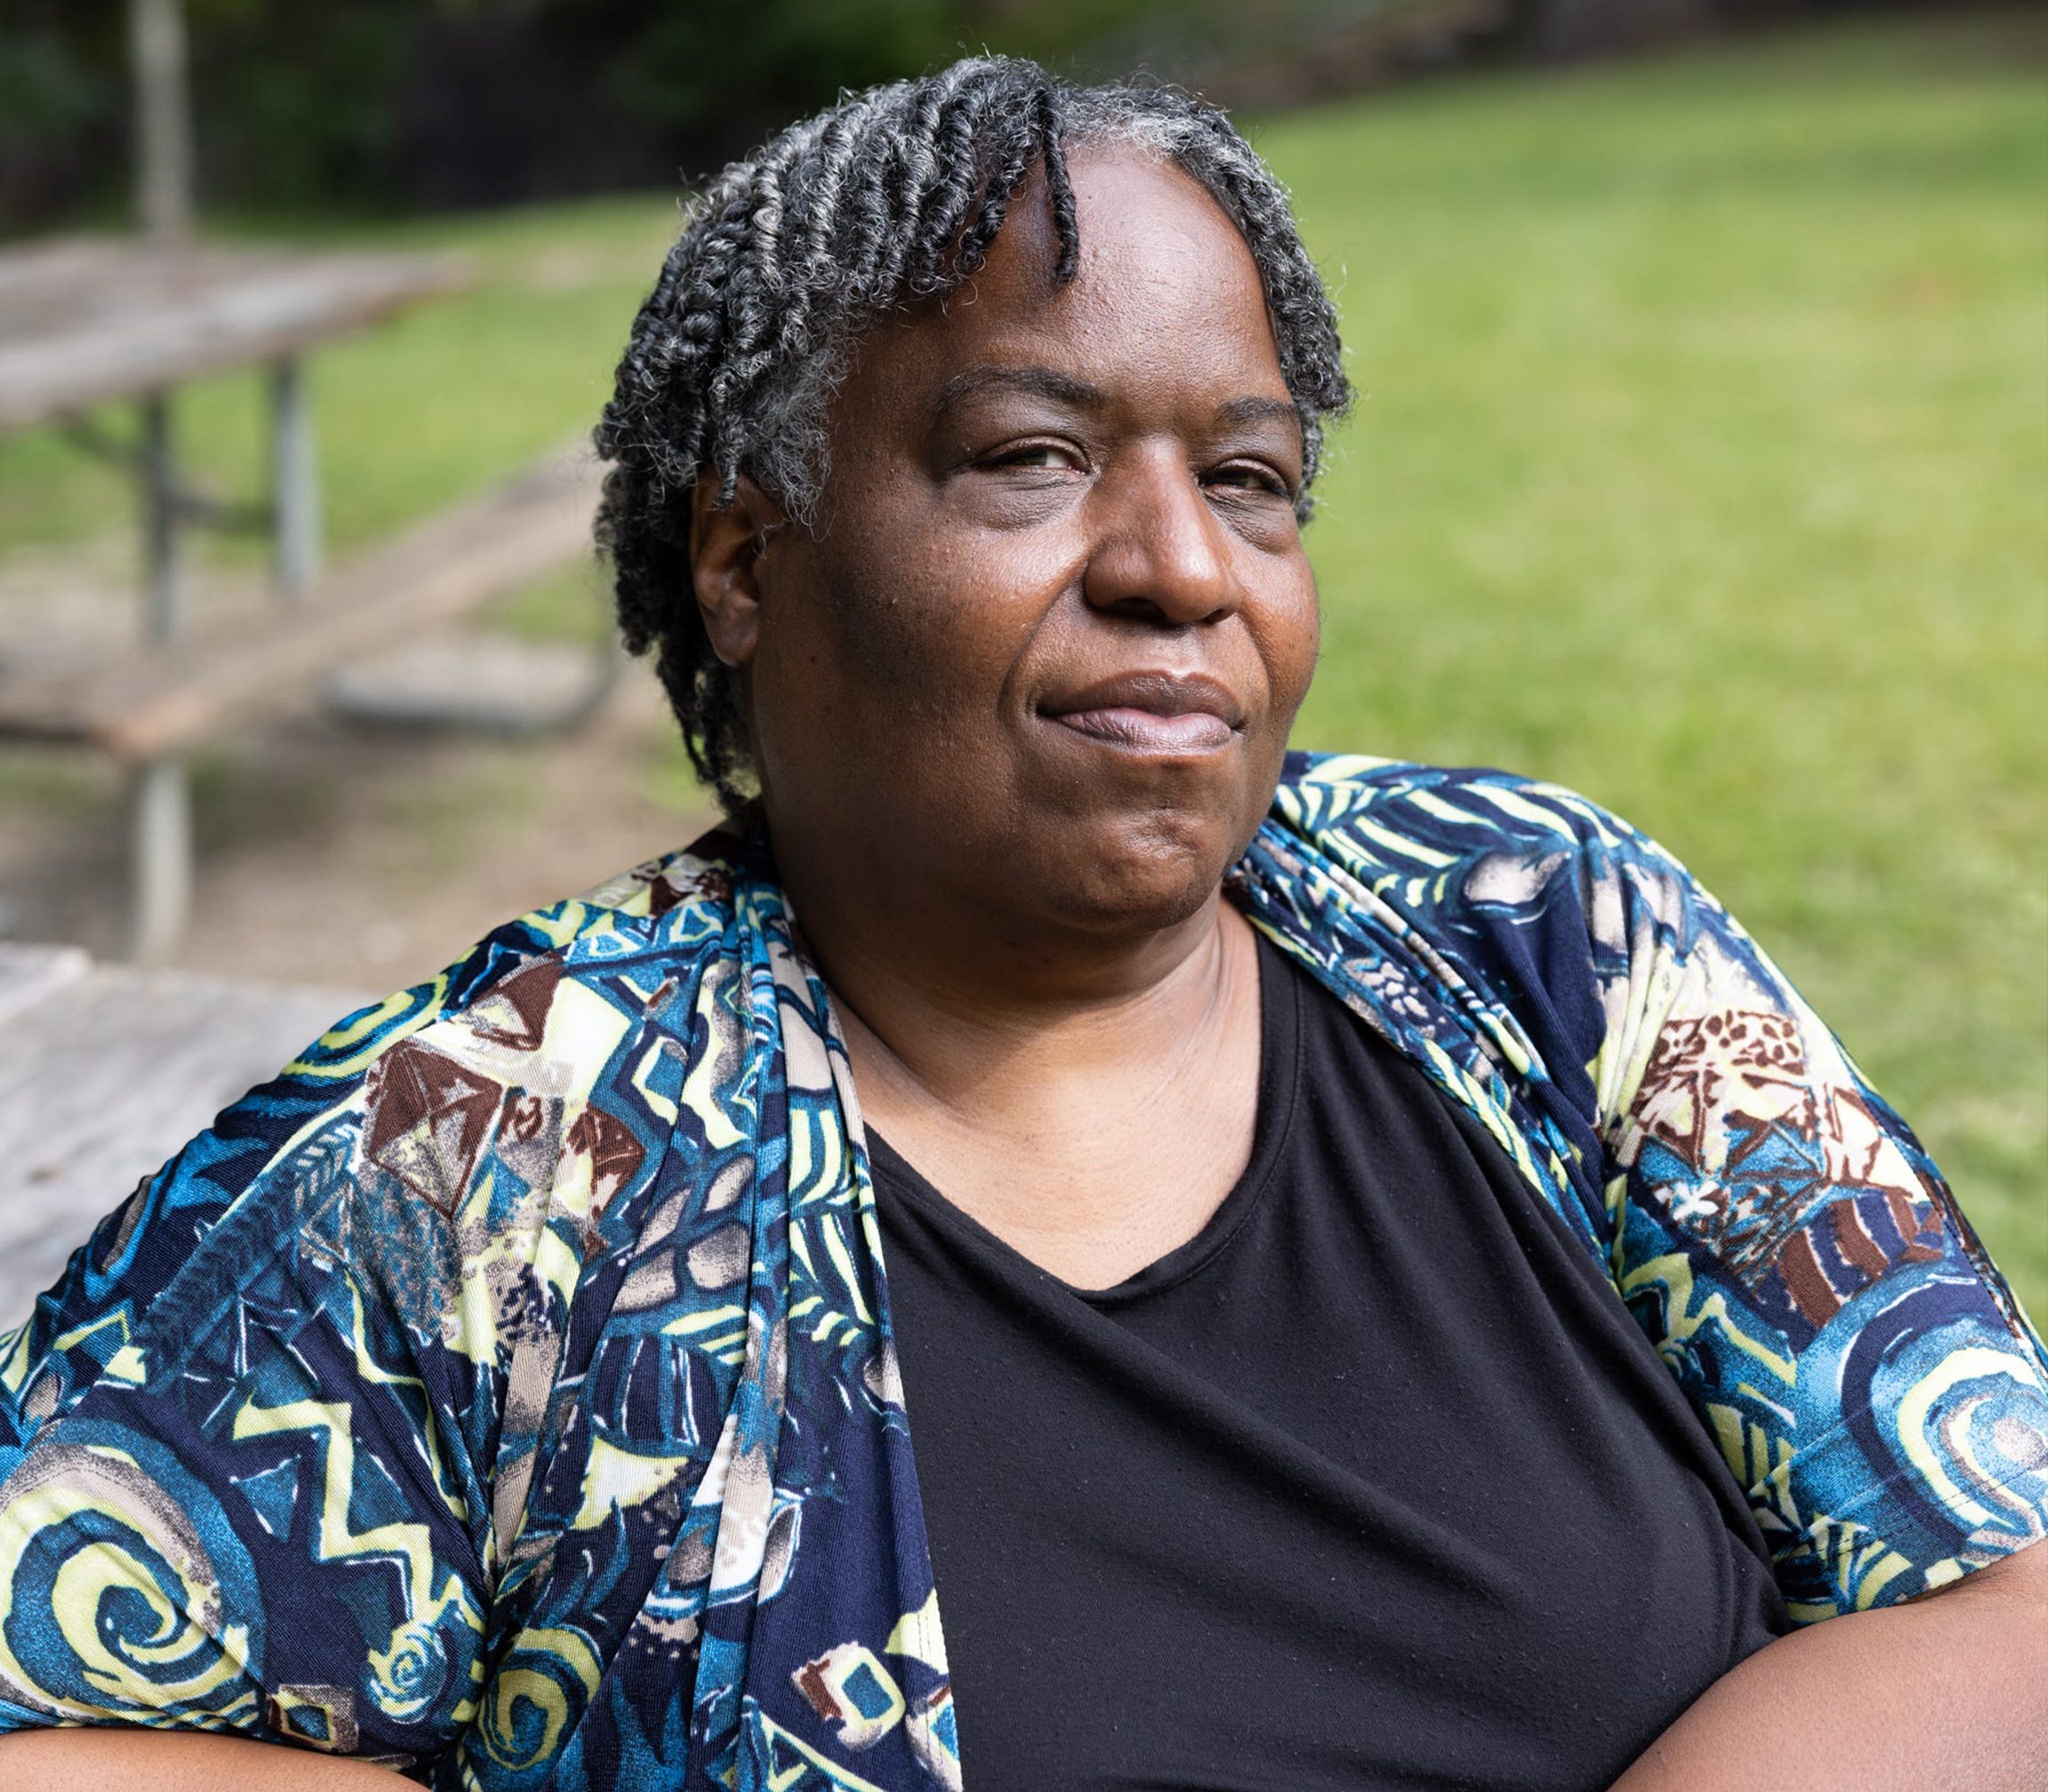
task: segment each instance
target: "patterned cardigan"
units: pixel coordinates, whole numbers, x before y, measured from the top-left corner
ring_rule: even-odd
[[[105,1220],[0,1354],[0,1728],[84,1722],[218,1729],[382,1758],[444,1788],[959,1788],[963,1772],[855,1093],[822,981],[799,952],[764,842],[716,833],[692,849],[499,929],[444,975],[348,1018],[202,1134]],[[1265,825],[1227,884],[1247,915],[1479,1121],[1612,1280],[1745,1488],[1796,1621],[1884,1604],[1964,1574],[2048,1532],[2048,1358],[1920,1146],[1756,947],[1660,848],[1574,795],[1498,774],[1294,755]]]

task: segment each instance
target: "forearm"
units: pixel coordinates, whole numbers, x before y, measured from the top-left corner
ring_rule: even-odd
[[[404,1783],[388,1771],[364,1762],[238,1739],[193,1733],[97,1727],[40,1730],[0,1736],[0,1785],[23,1792],[393,1792]]]
[[[2043,1558],[2029,1574],[1980,1573],[1964,1585],[1911,1604],[1828,1621],[1788,1636],[1746,1660],[1713,1686],[1617,1781],[1612,1792],[1748,1792],[1762,1782],[1814,1792],[2008,1792],[2048,1785],[2048,1598],[2040,1591],[2048,1550],[2037,1546],[2021,1556]]]

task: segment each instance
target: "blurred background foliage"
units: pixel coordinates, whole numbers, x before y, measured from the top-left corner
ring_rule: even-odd
[[[657,174],[701,173],[841,90],[912,73],[980,47],[1024,54],[1085,76],[1147,67],[1229,101],[1274,105],[1447,63],[1585,53],[1804,12],[1842,10],[1821,0],[750,0],[743,6],[603,0],[186,0],[204,203],[245,212],[319,206],[380,211],[495,204],[644,185]],[[117,212],[126,195],[125,48],[120,0],[7,0],[0,37],[0,230]]]
[[[1663,54],[1558,66],[1569,54],[1728,21],[1728,12],[1684,4],[1146,6],[1136,0],[752,0],[740,26],[721,8],[608,0],[380,0],[313,7],[276,0],[189,0],[203,193],[216,229],[263,226],[306,242],[457,248],[479,274],[468,294],[324,353],[315,363],[332,541],[341,553],[471,490],[590,423],[632,314],[676,227],[675,172],[704,169],[832,92],[992,43],[1083,70],[1148,61],[1228,98],[1296,196],[1308,242],[1336,290],[1361,404],[1335,444],[1310,542],[1328,611],[1323,666],[1298,732],[1303,744],[1509,767],[1581,788],[1662,837],[1742,916],[1927,1139],[2037,1316],[2048,1312],[2048,18],[2040,9],[1901,8],[1708,36]],[[688,836],[702,812],[654,704],[644,727],[581,751],[553,743],[492,748],[489,771],[421,747],[379,785],[324,736],[294,760],[270,740],[220,748],[202,769],[203,856],[218,908],[268,865],[276,881],[234,929],[195,942],[196,964],[393,984],[444,961],[518,901],[562,892]],[[25,26],[0,34],[0,188],[12,228],[122,218],[126,181],[119,7],[10,0]],[[0,442],[0,553],[126,554],[129,501],[114,476],[35,430]],[[0,753],[0,800],[41,840],[116,813],[119,792],[91,764]],[[260,464],[260,386],[227,378],[192,389],[180,424],[194,470],[231,489]],[[593,572],[542,582],[500,608],[496,627],[531,637],[588,632],[601,596]],[[558,828],[508,873],[490,843],[543,839],[523,818],[551,777],[603,862],[583,862]],[[308,928],[306,906],[345,884],[376,921]],[[66,873],[68,916],[91,900],[91,879]]]

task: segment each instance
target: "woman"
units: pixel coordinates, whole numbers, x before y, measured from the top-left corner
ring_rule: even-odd
[[[2043,1769],[2048,1706],[2048,1364],[1922,1150],[1757,950],[1668,857],[1578,797],[1494,774],[1284,756],[1316,653],[1316,597],[1299,534],[1324,419],[1347,399],[1331,312],[1272,180],[1217,114],[1168,92],[1064,89],[1026,64],[977,60],[797,124],[709,189],[638,319],[599,442],[615,463],[604,517],[628,642],[653,648],[693,755],[733,814],[697,848],[500,930],[444,977],[352,1018],[230,1112],[104,1223],[11,1347],[0,1641],[1,1764],[24,1784],[349,1785],[369,1756],[450,1787],[1098,1787],[2021,1785]]]

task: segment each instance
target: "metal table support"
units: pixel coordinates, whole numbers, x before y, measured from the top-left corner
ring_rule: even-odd
[[[174,639],[182,623],[180,532],[184,524],[204,522],[219,528],[265,527],[273,535],[273,587],[280,602],[297,602],[319,575],[322,543],[316,436],[308,382],[298,357],[288,356],[273,364],[268,396],[270,495],[268,504],[241,509],[212,503],[183,487],[176,462],[173,408],[168,392],[150,393],[140,401],[140,439],[135,459],[142,489],[146,636],[154,643]],[[130,796],[130,956],[142,964],[167,956],[182,936],[191,916],[193,881],[189,780],[184,756],[169,755],[141,763],[132,776]]]
[[[148,760],[135,769],[131,783],[129,948],[132,956],[144,961],[164,956],[181,935],[189,917],[192,876],[188,776],[181,756]],[[180,621],[179,527],[180,519],[174,449],[172,406],[168,392],[157,391],[141,399],[139,463],[141,483],[146,634],[152,642],[167,642],[178,633]]]
[[[270,386],[272,502],[276,548],[275,578],[278,596],[287,603],[300,598],[319,574],[323,547],[317,459],[309,392],[303,369],[296,357],[284,357],[273,365]]]

